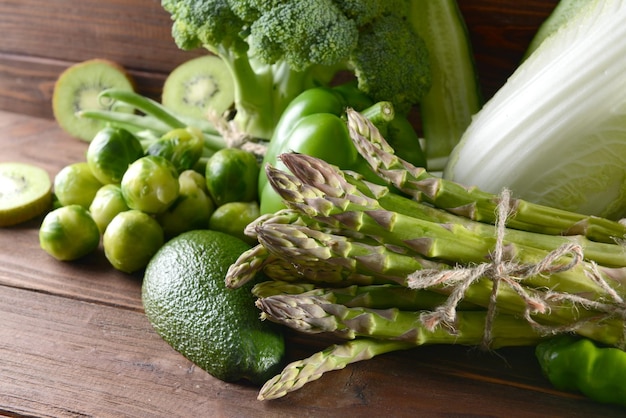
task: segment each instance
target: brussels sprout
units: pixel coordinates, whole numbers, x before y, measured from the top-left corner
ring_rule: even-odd
[[[162,213],[158,215],[157,219],[162,226],[164,230],[166,237],[172,237],[184,232],[197,229],[207,229],[209,226],[209,220],[211,215],[215,209],[215,204],[208,195],[204,176],[197,172],[192,170],[186,170],[179,175],[179,183],[180,191],[179,196],[172,206]]]
[[[144,156],[131,164],[122,178],[121,187],[123,196],[128,206],[132,209],[136,209],[147,213],[154,214],[160,213],[166,210],[177,198],[179,194],[179,190],[178,173],[173,164],[163,157],[157,156]]]
[[[102,235],[110,222],[118,213],[128,210],[130,210],[122,194],[121,186],[114,184],[108,184],[101,187],[96,194],[89,209],[90,212]]]
[[[100,240],[100,232],[95,222],[87,210],[83,207],[79,205],[67,205],[54,210],[48,213],[43,220],[39,232],[39,239],[41,248],[58,260],[67,261],[78,259],[92,252],[98,247]]]
[[[226,148],[216,151],[207,161],[205,171],[207,186],[210,195],[218,207],[229,202],[248,202],[256,200],[258,196],[258,190],[259,164],[255,155],[247,151],[236,148]]]
[[[111,127],[106,127],[97,133],[89,145],[86,156],[87,161],[92,172],[97,179],[104,184],[119,184],[125,172],[130,164],[144,155],[144,150],[139,140],[131,133],[123,128]]]
[[[84,162],[79,162],[68,165],[59,171],[55,177],[54,182],[54,193],[60,205],[65,206],[76,204],[88,209],[96,194],[102,184],[92,173],[88,163]]]
[[[244,231],[247,225],[256,219],[260,214],[260,210],[258,202],[254,201],[252,202],[230,202],[216,208],[211,217],[209,223],[209,229],[226,233],[237,237],[251,245],[256,245],[257,239],[245,235]]]
[[[201,132],[193,128],[181,128],[170,131],[149,146],[146,151],[147,155],[161,156],[169,160],[175,166],[179,173],[186,170],[193,168],[203,154],[204,147],[204,143]]]
[[[109,224],[103,236],[103,246],[106,258],[115,269],[128,273],[132,273],[144,268],[152,257],[164,243],[164,236],[162,228],[154,218],[143,212],[136,210],[130,210],[117,214]]]

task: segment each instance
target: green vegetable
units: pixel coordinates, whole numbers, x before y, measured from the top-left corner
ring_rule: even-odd
[[[209,194],[217,206],[220,206],[230,202],[249,202],[256,201],[258,197],[258,190],[259,164],[255,155],[250,152],[236,148],[225,148],[217,152],[208,158],[205,169],[206,186]]]
[[[343,369],[349,364],[370,359],[375,356],[390,352],[413,348],[413,344],[400,341],[370,339],[372,338],[357,338],[341,344],[335,344],[305,359],[294,361],[285,366],[283,371],[266,382],[260,390],[258,396],[258,400],[267,400],[279,398],[302,387],[307,383],[317,380],[326,372]]]
[[[254,201],[249,202],[229,202],[217,207],[211,215],[209,222],[209,229],[229,234],[235,236],[250,245],[256,244],[256,239],[248,236],[244,233],[246,226],[259,217],[259,207],[258,202]]]
[[[362,106],[367,103],[368,107],[360,110],[390,134],[390,140],[395,141],[399,151],[416,163],[422,165],[426,163],[420,147],[418,137],[403,115],[396,115],[391,105],[386,102],[372,103],[355,89],[343,84],[340,88],[319,87],[307,90],[294,99],[287,108],[277,125],[275,133],[264,156],[263,165],[269,164],[278,168],[284,168],[278,157],[282,152],[296,152],[318,157],[334,165],[361,173],[374,182],[377,178],[359,154],[351,141],[344,117],[346,107],[351,107],[355,104]],[[260,209],[261,213],[271,213],[285,207],[280,198],[268,183],[265,173],[261,172],[259,177]]]
[[[480,345],[484,336],[485,311],[468,311],[458,315],[454,334],[443,328],[428,330],[421,322],[422,311],[403,311],[396,309],[379,310],[363,308],[351,308],[328,302],[320,298],[297,295],[276,295],[257,300],[257,305],[263,312],[262,317],[306,334],[331,333],[336,336],[350,341],[343,345],[334,345],[307,359],[288,364],[280,374],[269,380],[261,389],[258,396],[260,400],[277,398],[298,389],[308,382],[315,380],[328,371],[341,369],[348,364],[367,359],[386,352],[402,350],[418,346],[433,344],[447,344]],[[493,323],[493,341],[495,347],[502,346],[533,345],[539,342],[541,338],[530,325],[511,316],[499,315]]]
[[[398,156],[390,145],[376,128],[356,112],[348,111],[348,117],[351,136],[359,152],[368,162],[377,175],[387,183],[410,196],[415,200],[424,202],[458,215],[481,222],[494,223],[497,216],[497,206],[500,199],[498,194],[486,192],[476,187],[468,187],[431,174],[424,167],[417,167]],[[512,229],[520,229],[548,235],[586,236],[591,240],[608,243],[615,243],[615,237],[626,236],[626,225],[619,222],[532,203],[521,199],[512,198],[510,204],[510,216],[507,223]]]
[[[534,52],[543,41],[554,33],[570,20],[572,20],[576,14],[593,1],[594,0],[559,0],[551,13],[545,21],[541,25],[535,34],[528,47],[525,53],[524,59]]]
[[[123,196],[120,185],[116,184],[106,184],[99,189],[94,198],[89,208],[89,211],[99,228],[101,234],[103,234],[111,220],[119,213],[130,209],[129,208]]]
[[[122,128],[110,127],[105,127],[96,134],[90,143],[86,155],[86,160],[94,176],[103,184],[119,184],[123,176],[129,165],[144,155],[144,150],[139,140],[128,131]]]
[[[83,110],[78,112],[78,116],[99,121],[103,121],[111,126],[123,128],[128,130],[141,139],[145,139],[145,148],[163,136],[174,130],[190,128],[194,133],[201,132],[205,152],[213,152],[226,146],[226,141],[211,122],[207,120],[188,117],[180,115],[152,99],[131,91],[111,88],[102,91],[99,96],[100,100],[116,103],[116,107],[120,106],[134,110],[134,113],[112,110]]]
[[[305,295],[276,295],[257,300],[257,305],[262,311],[262,318],[278,322],[305,333],[329,333],[347,339],[353,339],[357,337],[368,337],[412,343],[416,346],[428,344],[449,344],[480,345],[484,336],[485,311],[468,311],[457,314],[456,333],[450,333],[448,329],[442,327],[435,330],[428,330],[420,320],[423,311],[404,311],[394,308],[380,310],[357,307],[348,307],[329,302],[322,298]],[[498,315],[493,325],[494,348],[507,346],[536,345],[541,339],[537,332],[527,323],[509,315]]]
[[[167,238],[169,238],[191,230],[208,228],[211,216],[215,210],[215,204],[208,194],[204,176],[193,170],[185,170],[178,176],[179,188],[179,195],[172,205],[165,211],[157,215],[157,220],[161,225]]]
[[[288,294],[319,297],[332,303],[338,304],[349,307],[360,307],[374,309],[386,309],[395,308],[406,311],[435,309],[446,301],[446,297],[433,291],[420,289],[411,289],[405,286],[393,284],[359,285],[352,285],[345,287],[324,287],[311,283],[286,282],[277,279],[258,283],[252,288],[252,292],[258,299],[283,294]],[[478,309],[475,304],[463,304],[463,309],[469,310]]]
[[[149,145],[146,150],[146,155],[159,156],[164,158],[171,162],[179,173],[193,168],[203,154],[204,144],[202,137],[202,133],[197,129],[193,128],[179,128],[170,131],[154,142]]]
[[[626,385],[624,385],[624,377],[626,373],[626,352],[620,349],[612,347],[603,347],[586,338],[580,338],[569,335],[561,335],[536,345],[536,355],[543,372],[557,389],[574,392],[579,392],[598,402],[616,404],[626,407]]]
[[[358,88],[370,96],[376,101],[390,101],[398,113],[405,114],[424,97],[431,87],[432,77],[430,54],[423,39],[417,33],[414,27],[407,23],[407,17],[423,13],[422,6],[415,2],[380,0],[378,7],[387,8],[386,12],[378,16],[366,26],[361,27],[357,44],[349,59],[349,68],[353,70],[358,81]],[[348,7],[344,2],[338,0],[339,7]],[[409,10],[413,6],[415,10]]]
[[[425,288],[409,289],[401,296],[400,292],[393,298],[382,296],[391,289],[380,286],[392,284],[408,288],[414,286],[411,276],[417,271],[423,270],[454,274],[454,268],[448,264],[425,258],[412,251],[401,255],[381,244],[368,244],[365,238],[348,238],[350,231],[346,231],[345,236],[287,222],[272,221],[255,226],[259,244],[269,252],[265,256],[256,248],[239,258],[237,265],[227,277],[227,286],[236,288],[260,271],[274,280],[286,281],[294,286],[303,282],[317,285],[318,289],[326,287],[357,286],[362,289],[354,299],[359,305],[348,299],[343,295],[323,293],[327,300],[336,300],[347,306],[402,308],[405,299],[411,302],[416,289],[424,292]],[[528,310],[527,301],[513,289],[505,286],[498,289],[498,295],[492,300],[493,283],[487,278],[480,277],[473,281],[464,291],[463,300],[475,306],[487,307],[494,302],[500,312],[523,317]],[[568,325],[584,318],[591,319],[598,313],[591,311],[580,311],[566,300],[547,300],[537,304],[532,315],[534,321],[553,326]],[[547,287],[572,292],[593,292],[594,285],[589,283],[584,271],[579,271],[573,282],[557,273],[548,278],[530,277],[524,281],[530,297],[541,297],[543,289]],[[602,327],[582,327],[577,332],[608,344],[615,344],[620,340],[623,324],[619,321],[606,321]],[[433,286],[427,290],[443,295],[447,298],[454,296],[454,286]],[[276,260],[283,260],[297,266],[293,272]],[[425,309],[429,306],[421,299],[412,309]],[[388,306],[373,305],[386,302]],[[275,265],[283,269],[269,268]]]
[[[149,155],[139,159],[129,166],[122,179],[121,187],[124,198],[127,204],[130,208],[142,211],[151,214],[155,214],[163,212],[178,198],[179,192],[178,172],[176,168],[170,161],[163,157]]]
[[[281,114],[291,100],[303,91],[316,85],[327,85],[335,76],[338,70],[347,69],[355,74],[361,87],[377,101],[393,101],[399,110],[416,103],[428,89],[430,82],[430,67],[424,43],[405,19],[409,11],[409,3],[402,1],[376,0],[365,2],[349,2],[329,0],[277,2],[223,0],[197,1],[191,0],[164,0],[161,5],[171,14],[173,21],[172,33],[178,46],[183,49],[203,47],[223,59],[231,71],[235,85],[235,102],[236,114],[233,121],[238,130],[256,138],[270,139]]]
[[[383,344],[387,341],[417,345],[432,343],[462,343],[490,348],[521,344],[534,345],[550,336],[571,332],[608,346],[620,347],[623,343],[624,258],[622,244],[610,240],[609,230],[620,231],[619,223],[511,200],[506,192],[491,196],[433,176],[394,155],[370,119],[349,109],[347,115],[351,140],[373,170],[391,184],[422,193],[409,197],[317,158],[301,153],[283,153],[280,158],[286,169],[266,168],[268,181],[281,196],[288,209],[261,216],[246,228],[246,233],[260,243],[242,254],[229,269],[225,279],[228,287],[240,287],[260,273],[275,283],[258,283],[254,289],[263,317],[307,334],[327,333],[359,342],[354,353],[349,346],[334,346],[287,368],[264,386],[259,398],[278,397],[329,371],[359,360],[358,352],[366,359],[379,353],[407,348],[401,344]],[[556,232],[564,225],[577,218],[582,224],[567,227],[595,230],[586,236],[563,236]],[[493,204],[492,217],[480,222],[467,215],[474,209],[486,210],[487,204]],[[419,300],[421,292],[439,294],[443,301]],[[548,234],[523,228],[527,223],[556,233]],[[460,198],[470,210],[451,205]],[[507,226],[519,216],[518,230]],[[406,292],[394,293],[397,288],[406,288]],[[300,374],[298,367],[308,369]]]
[[[410,14],[410,20],[419,35],[424,39],[430,54],[432,85],[429,91],[422,99],[419,104],[424,140],[424,148],[428,161],[428,169],[438,171],[443,169],[449,155],[454,147],[460,140],[463,133],[470,123],[473,115],[481,108],[483,101],[477,74],[474,63],[472,47],[462,14],[455,0],[413,0],[411,4],[415,11]]]
[[[626,82],[626,5],[618,0],[593,0],[537,48],[519,67],[492,99],[476,114],[444,170],[444,177],[468,186],[475,186],[490,193],[500,193],[504,186],[521,199],[551,207],[611,219],[620,219],[626,215],[626,164],[625,134],[626,98],[623,93]]]
[[[87,162],[78,162],[66,166],[59,171],[55,176],[53,183],[53,188],[56,198],[61,206],[67,206],[77,204],[88,210],[97,192],[103,184],[94,176]]]
[[[82,206],[75,204],[56,209],[48,213],[43,220],[39,230],[39,240],[41,248],[56,259],[64,261],[76,260],[92,252],[98,247],[100,240],[100,232],[95,222],[87,210]]]
[[[106,258],[115,269],[128,273],[132,273],[144,269],[152,257],[161,247],[164,243],[164,236],[162,228],[152,216],[137,210],[130,210],[119,213],[111,220],[103,236],[103,245]]]

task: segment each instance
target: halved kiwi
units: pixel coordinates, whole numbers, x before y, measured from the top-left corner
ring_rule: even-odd
[[[92,119],[78,117],[76,113],[83,110],[111,109],[111,104],[102,102],[98,96],[102,91],[110,88],[127,89],[134,92],[134,81],[124,68],[118,64],[106,59],[96,58],[72,65],[61,73],[55,84],[52,101],[53,113],[58,124],[71,136],[90,142],[97,132],[104,127],[104,122]],[[116,110],[130,112],[134,110],[126,106],[126,108],[116,108]]]
[[[234,99],[234,81],[228,68],[221,58],[213,55],[207,55],[194,58],[176,67],[169,75],[164,83],[162,95],[162,104],[168,108],[182,115],[205,120],[208,110],[213,110],[219,114],[223,113],[232,106]]]
[[[52,182],[47,172],[41,168],[29,164],[13,162],[0,163],[0,227],[15,225],[31,219],[41,214],[51,207],[52,197]]]

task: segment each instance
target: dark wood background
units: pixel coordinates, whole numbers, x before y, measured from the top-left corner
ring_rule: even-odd
[[[0,7],[0,109],[39,117],[53,118],[50,103],[54,82],[60,72],[73,63],[96,57],[114,60],[128,69],[135,78],[139,91],[157,99],[166,74],[177,65],[194,56],[206,53],[201,50],[188,52],[179,50],[170,36],[171,21],[168,13],[162,9],[158,0],[2,0]],[[476,0],[459,0],[473,42],[478,69],[485,96],[489,97],[509,76],[517,64],[534,31],[556,4],[556,0],[530,1]]]

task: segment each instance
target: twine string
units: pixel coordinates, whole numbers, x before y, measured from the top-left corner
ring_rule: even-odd
[[[552,251],[536,263],[520,263],[505,258],[505,246],[506,223],[511,214],[510,193],[506,188],[501,193],[497,208],[496,229],[496,242],[489,262],[468,266],[460,265],[448,270],[439,270],[427,269],[416,271],[409,276],[407,281],[409,288],[422,289],[438,285],[451,286],[452,290],[444,303],[430,312],[422,314],[421,320],[426,329],[433,330],[440,325],[446,326],[451,332],[455,332],[454,326],[458,304],[463,298],[467,289],[474,283],[483,277],[492,281],[492,287],[487,308],[483,344],[484,348],[491,346],[493,324],[497,311],[497,297],[500,285],[505,285],[512,289],[525,303],[524,318],[541,333],[553,333],[562,330],[572,330],[582,324],[578,323],[560,327],[547,327],[536,322],[531,316],[536,313],[547,313],[550,309],[550,301],[560,298],[583,304],[592,303],[593,307],[616,313],[613,306],[571,295],[555,292],[539,292],[523,286],[522,282],[528,278],[539,275],[548,275],[572,269],[584,259],[581,246],[574,243],[567,243]],[[594,281],[611,290],[616,301],[620,299],[616,292],[603,280],[600,273],[596,271],[591,273]],[[563,264],[560,260],[566,256],[571,258],[571,262]]]

